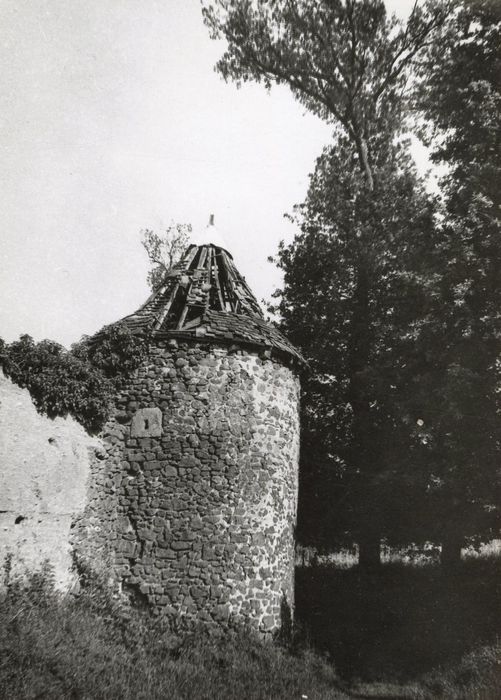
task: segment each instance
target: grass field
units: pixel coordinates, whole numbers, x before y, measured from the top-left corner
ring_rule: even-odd
[[[316,649],[334,659],[339,674],[346,679],[358,678],[375,681],[390,678],[401,681],[412,680],[440,665],[455,664],[466,654],[483,645],[495,644],[501,631],[501,562],[496,559],[465,560],[453,573],[435,565],[414,567],[390,563],[369,574],[362,574],[357,567],[342,570],[331,566],[310,567],[297,570],[296,595],[297,622],[306,640]]]
[[[314,654],[306,652],[292,654],[279,646],[261,641],[245,631],[222,638],[199,634],[181,639],[169,633],[159,620],[122,609],[97,587],[88,588],[78,598],[58,596],[42,581],[35,578],[27,591],[13,587],[0,602],[0,699],[5,700],[67,700],[153,700],[196,699],[219,700],[275,698],[279,699],[302,698],[314,699],[346,698],[332,666]]]
[[[501,697],[501,647],[497,642],[501,625],[501,563],[496,560],[465,561],[452,576],[435,566],[417,567],[388,564],[370,575],[363,575],[355,568],[342,570],[326,565],[297,570],[297,632],[288,646],[262,641],[246,630],[222,638],[200,633],[181,639],[169,632],[159,620],[123,608],[98,586],[90,585],[76,597],[54,594],[47,579],[36,575],[26,589],[13,584],[0,600],[0,698],[7,700],[45,699],[50,700],[161,700],[274,700],[335,700],[339,698],[461,698],[465,700],[496,700]]]

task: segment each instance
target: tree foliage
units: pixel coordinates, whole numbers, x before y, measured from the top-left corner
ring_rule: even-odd
[[[434,313],[434,325],[427,345],[433,344],[434,355],[422,372],[420,397],[427,440],[427,462],[430,467],[430,493],[436,530],[457,535],[461,541],[465,535],[492,536],[501,524],[501,476],[499,472],[501,437],[499,390],[501,346],[501,194],[499,188],[501,172],[501,52],[500,47],[501,5],[491,0],[455,2],[455,11],[420,62],[420,80],[416,94],[416,104],[426,120],[425,132],[433,149],[432,159],[447,166],[447,173],[442,181],[443,213],[433,267],[441,274],[440,295]]]
[[[496,205],[500,205],[501,193],[498,186],[500,164],[501,60],[501,52],[499,47],[501,27],[501,6],[498,0],[456,0],[454,13],[438,32],[436,39],[422,56],[418,66],[420,79],[415,95],[415,105],[425,119],[425,126],[420,133],[432,148],[432,160],[448,164],[449,172],[442,184],[447,193],[449,212],[465,213],[476,191]]]
[[[167,271],[181,258],[189,243],[191,231],[191,225],[187,224],[172,223],[161,236],[148,229],[142,230],[142,243],[147,253],[152,267],[148,273],[147,280],[150,287],[153,291],[160,285]]]
[[[383,0],[242,0],[215,0],[205,3],[203,14],[213,38],[226,40],[227,48],[215,67],[226,80],[263,82],[269,88],[273,83],[288,85],[294,95],[308,110],[341,128],[355,146],[359,162],[371,190],[374,184],[372,168],[379,133],[403,118],[402,101],[410,67],[433,33],[443,22],[449,11],[449,3],[445,2],[424,9],[416,4],[405,27],[393,16],[388,18]]]
[[[135,335],[122,323],[116,323],[105,327],[93,337],[85,337],[77,344],[71,347],[74,353],[84,358],[94,367],[100,371],[106,378],[119,381],[123,377],[129,376],[139,365],[146,355],[148,344],[148,338],[144,335]]]
[[[416,334],[426,322],[435,286],[428,273],[429,252],[434,246],[433,204],[417,177],[405,143],[388,144],[373,167],[380,185],[378,200],[368,198],[364,176],[356,166],[357,153],[348,139],[341,139],[318,159],[305,203],[295,212],[302,231],[289,246],[281,245],[277,261],[284,272],[284,287],[276,294],[284,331],[305,353],[312,371],[303,380],[302,427],[303,439],[300,500],[300,538],[306,543],[328,546],[346,536],[360,540],[371,530],[377,538],[395,530],[397,520],[409,533],[409,517],[402,518],[401,499],[406,488],[407,502],[415,497],[415,476],[403,458],[416,445],[418,416],[405,405],[404,387],[417,363],[412,353]],[[365,257],[368,315],[360,327],[358,277],[361,254]]]
[[[381,480],[384,441],[382,437],[390,422],[383,397],[380,361],[385,357],[383,334],[399,324],[389,300],[399,282],[417,280],[412,240],[407,240],[392,224],[396,221],[412,236],[412,195],[399,193],[398,174],[407,164],[394,153],[395,140],[405,127],[406,87],[412,66],[450,11],[449,3],[415,7],[405,27],[387,15],[383,0],[279,0],[271,4],[263,0],[215,1],[207,4],[203,13],[214,38],[226,38],[227,48],[216,67],[225,79],[263,81],[268,88],[274,82],[288,85],[297,99],[314,113],[333,124],[336,144],[330,162],[319,163],[311,184],[301,236],[289,250],[282,249],[280,263],[287,276],[282,301],[294,296],[292,276],[299,274],[310,293],[299,313],[308,314],[308,308],[324,296],[325,304],[319,321],[333,320],[325,354],[329,370],[319,368],[323,388],[312,393],[317,402],[324,396],[323,414],[316,410],[304,421],[314,432],[326,421],[333,429],[330,434],[321,429],[322,456],[310,442],[305,451],[315,456],[317,467],[335,462],[346,463],[352,482],[344,500],[351,524],[358,520],[358,538],[367,559],[377,560],[382,522],[381,494],[390,492],[376,487]],[[303,243],[310,256],[304,263],[310,279],[308,283],[297,264]],[[324,351],[316,338],[312,355],[322,364]],[[385,262],[384,247],[396,268],[394,278]],[[297,328],[315,335],[303,315]],[[335,332],[340,366],[329,357],[337,348],[331,341]],[[325,467],[322,472],[331,480],[335,470]],[[342,439],[333,425],[339,423],[346,435]],[[383,302],[382,290],[387,284],[388,299]],[[396,202],[403,207],[399,212],[392,205]],[[405,314],[398,303],[396,314]],[[319,482],[318,491],[328,492]],[[414,258],[410,268],[407,254]],[[293,333],[294,322],[286,324]],[[324,278],[328,269],[332,280]]]

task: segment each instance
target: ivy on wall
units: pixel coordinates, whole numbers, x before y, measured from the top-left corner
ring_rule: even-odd
[[[91,433],[99,432],[109,415],[113,396],[122,379],[131,374],[145,356],[147,345],[147,338],[134,336],[124,324],[115,324],[105,328],[92,338],[85,337],[69,350],[54,341],[46,340],[37,343],[27,333],[9,345],[0,339],[0,362],[6,375],[18,385],[28,389],[35,405],[40,412],[50,417],[71,415]]]

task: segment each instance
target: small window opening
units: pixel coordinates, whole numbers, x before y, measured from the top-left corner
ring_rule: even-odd
[[[16,517],[14,522],[16,523],[14,524],[18,524],[21,523],[24,519],[25,521],[25,516],[20,515]]]
[[[147,430],[149,429],[149,419],[144,419],[144,429]]]

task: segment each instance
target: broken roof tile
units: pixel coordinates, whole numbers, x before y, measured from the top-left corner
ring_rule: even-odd
[[[213,340],[251,345],[273,350],[300,364],[304,363],[302,356],[270,322],[266,321],[255,297],[235,266],[232,257],[224,248],[211,244],[197,246],[191,245],[180,262],[167,272],[161,284],[139,309],[122,320],[133,332],[150,331],[153,335]]]

